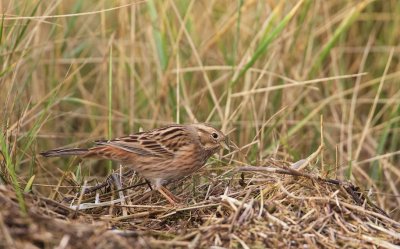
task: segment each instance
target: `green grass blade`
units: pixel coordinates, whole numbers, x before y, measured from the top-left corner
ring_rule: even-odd
[[[266,36],[264,36],[253,55],[247,64],[240,71],[238,75],[232,80],[231,84],[233,85],[247,72],[262,55],[266,53],[268,47],[274,40],[283,30],[294,16],[302,4],[304,0],[300,0],[294,7],[283,19],[271,32],[268,32]],[[267,31],[270,27],[268,25],[266,29]],[[276,15],[277,13],[275,12],[271,15]]]
[[[313,61],[309,75],[312,78],[321,67],[323,63],[339,39],[348,29],[351,25],[355,21],[366,6],[374,0],[369,0],[360,3],[356,6],[352,8],[350,12],[345,19],[341,22],[339,26],[335,31],[332,37],[331,38],[323,47],[320,54],[314,62]]]
[[[2,38],[3,34],[4,22],[5,15],[3,12],[2,19],[0,27],[0,46],[2,43]]]
[[[32,175],[26,185],[24,189],[24,193],[28,193],[32,190],[32,186],[35,178],[35,175]]]
[[[167,54],[165,50],[165,42],[159,27],[158,20],[159,19],[157,11],[153,0],[148,0],[147,3],[148,8],[150,16],[153,26],[153,36],[155,43],[157,51],[158,58],[162,69],[164,70],[167,68],[168,62]]]
[[[64,34],[64,38],[65,40],[63,43],[61,50],[61,51],[63,54],[66,50],[68,42],[68,37],[70,37],[74,27],[75,27],[77,21],[77,17],[72,17],[67,19],[67,24],[65,28]],[[81,11],[83,3],[83,1],[75,1],[75,3],[72,9],[71,13],[78,13]]]
[[[22,190],[18,181],[15,169],[15,165],[12,161],[9,151],[7,140],[3,133],[1,131],[0,134],[0,140],[1,150],[4,157],[7,172],[10,175],[13,187],[16,193],[16,195],[19,205],[20,209],[23,214],[26,214],[27,212],[26,204],[23,195]]]
[[[239,50],[238,49],[240,40],[240,36],[241,18],[241,9],[243,4],[243,0],[238,0],[238,9],[237,7],[238,16],[236,26],[236,33],[233,46],[232,57],[233,55],[231,64],[234,65],[236,64],[236,60],[238,53]]]
[[[398,105],[398,106],[394,108],[390,115],[389,121],[386,124],[380,137],[376,154],[379,155],[384,154],[386,149],[386,145],[388,144],[388,140],[391,138],[390,134],[396,132],[392,132],[395,123],[396,117],[399,117],[400,105]],[[369,174],[374,181],[378,182],[380,179],[382,175],[382,169],[379,164],[379,161],[375,161],[371,163],[371,169],[369,173]]]
[[[27,29],[31,21],[31,19],[28,19],[22,27],[22,28],[17,37],[13,45],[13,47],[11,51],[14,52],[17,48],[19,44],[22,40],[23,37],[25,33],[28,29]],[[40,1],[38,1],[38,2],[30,14],[30,16],[34,16],[39,7]]]
[[[113,57],[112,59],[113,53],[112,44],[110,45],[109,62],[109,70],[108,89],[108,138],[111,139],[112,137],[112,112],[112,103],[113,97],[112,99],[113,87],[113,73],[112,75],[113,69]],[[112,163],[113,162],[109,161],[108,166],[108,172],[111,173],[112,169]]]

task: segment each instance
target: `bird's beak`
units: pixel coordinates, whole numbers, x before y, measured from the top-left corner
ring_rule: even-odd
[[[220,145],[224,148],[228,150],[230,150],[229,144],[229,140],[227,136],[224,141],[223,139],[220,143]]]

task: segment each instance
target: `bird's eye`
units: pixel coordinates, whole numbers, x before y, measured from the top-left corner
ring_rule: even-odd
[[[218,134],[214,132],[214,133],[211,134],[211,136],[215,139],[219,138],[218,137]]]

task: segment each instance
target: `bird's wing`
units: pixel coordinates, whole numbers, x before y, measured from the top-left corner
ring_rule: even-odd
[[[149,157],[156,157],[167,158],[174,157],[175,151],[179,149],[183,144],[182,140],[188,140],[183,138],[185,133],[178,130],[172,130],[172,133],[167,130],[165,131],[162,130],[157,132],[153,131],[141,133],[138,133],[131,135],[110,140],[103,140],[95,141],[97,146],[108,146],[121,149],[128,152],[137,154],[137,155]]]

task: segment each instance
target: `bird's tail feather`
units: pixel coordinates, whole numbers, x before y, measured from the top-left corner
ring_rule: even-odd
[[[83,156],[89,151],[88,149],[78,148],[72,148],[68,149],[55,149],[43,152],[42,152],[39,154],[45,157],[53,157],[72,156]]]

